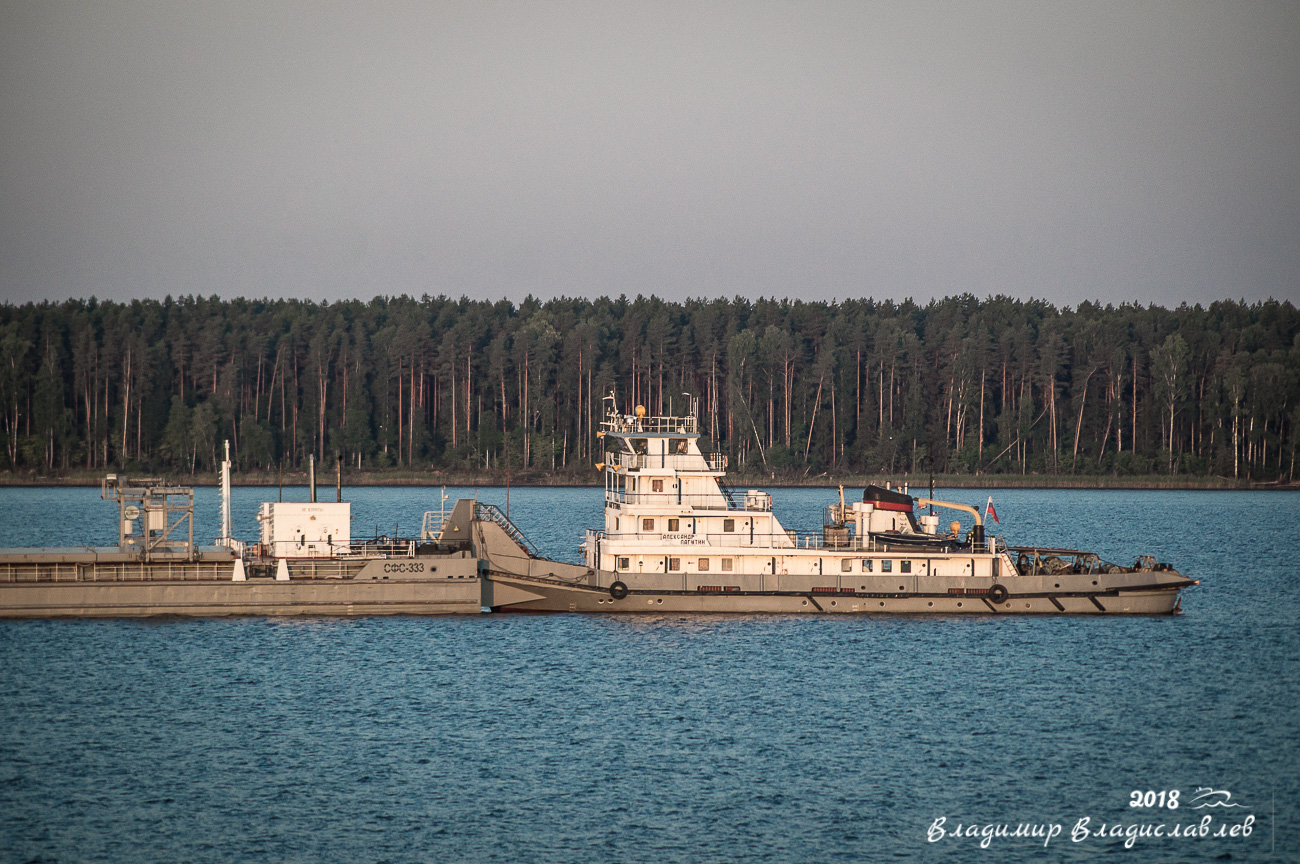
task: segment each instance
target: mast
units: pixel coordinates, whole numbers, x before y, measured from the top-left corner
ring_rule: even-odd
[[[229,546],[231,539],[230,467],[230,443],[227,438],[224,442],[224,459],[222,463],[221,480],[221,536],[217,545]]]

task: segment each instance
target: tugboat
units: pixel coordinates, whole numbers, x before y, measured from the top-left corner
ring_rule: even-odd
[[[696,401],[684,416],[648,416],[643,406],[621,414],[612,395],[605,398],[605,414],[599,434],[607,443],[606,461],[597,465],[605,480],[605,525],[585,534],[585,568],[525,555],[502,558],[485,549],[484,605],[496,611],[1033,614],[1171,614],[1179,611],[1179,591],[1200,583],[1145,555],[1129,568],[1106,562],[1083,550],[1007,545],[987,534],[977,507],[908,494],[906,490],[868,485],[859,501],[846,503],[842,486],[837,501],[824,508],[821,531],[803,534],[783,527],[773,512],[769,493],[752,489],[740,494],[725,485],[726,456],[700,450]],[[963,533],[959,521],[940,532],[938,515],[917,515],[917,506],[961,511],[973,516],[974,525]]]

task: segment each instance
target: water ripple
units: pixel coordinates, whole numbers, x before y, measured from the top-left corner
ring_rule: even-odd
[[[1294,801],[1300,800],[1300,650],[1296,638],[1300,594],[1292,565],[1300,513],[1294,498],[1257,493],[994,493],[1007,528],[1036,514],[1036,539],[1151,552],[1204,580],[1177,618],[1095,619],[740,616],[503,616],[420,618],[0,622],[0,858],[19,861],[472,861],[605,862],[965,860],[976,846],[930,845],[924,830],[938,815],[962,822],[1130,820],[1129,791],[1211,787],[1253,807],[1262,825],[1249,841],[1080,846],[1007,840],[988,861],[1091,860],[1106,851],[1138,860],[1271,860],[1267,803],[1277,795],[1277,850],[1300,848]],[[554,555],[561,546],[542,514],[558,503],[578,509],[591,490],[512,490],[512,515]],[[79,506],[76,490],[0,490],[9,544],[36,518],[21,511],[27,498]],[[782,491],[812,508],[822,493]]]

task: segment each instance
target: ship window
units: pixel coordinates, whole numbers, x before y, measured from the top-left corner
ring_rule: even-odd
[[[911,573],[911,568],[912,562],[909,560],[904,560],[900,562],[901,573]]]
[[[721,569],[724,571],[733,571],[733,558],[722,558],[721,561]]]
[[[681,568],[681,558],[673,557],[669,559],[669,571],[679,571]]]
[[[723,526],[724,532],[735,532],[735,519],[724,519]]]
[[[654,529],[654,518],[644,518],[642,521],[642,530],[646,532],[652,532]]]
[[[630,557],[619,557],[618,560],[618,566],[620,570],[626,570],[630,569]]]
[[[669,452],[673,454],[686,454],[688,451],[688,440],[683,438],[684,439],[669,439]]]
[[[841,572],[852,572],[853,567],[853,563],[852,559],[841,559]]]
[[[653,479],[652,482],[652,492],[663,492],[663,479]]]
[[[868,559],[862,559],[861,564],[861,570],[864,572],[872,572],[873,568],[872,560]]]
[[[709,558],[700,558],[698,561],[698,569],[701,573],[709,570]]]
[[[892,571],[892,561],[887,559],[882,561],[882,573],[888,573]]]
[[[680,523],[679,519],[673,518],[668,518],[668,532],[678,532]]]

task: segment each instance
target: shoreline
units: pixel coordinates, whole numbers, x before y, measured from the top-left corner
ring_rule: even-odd
[[[1084,475],[1030,475],[935,475],[932,482],[936,488],[1025,489],[1172,490],[1197,491],[1300,491],[1300,482],[1237,480],[1219,477],[1188,477],[1152,475],[1125,477]],[[507,477],[501,474],[434,470],[425,472],[402,471],[344,472],[343,485],[349,487],[506,487],[603,487],[597,472],[524,472]],[[725,478],[732,488],[808,488],[861,487],[869,484],[906,483],[914,490],[930,486],[930,476],[888,475],[833,475],[828,472],[811,477],[779,477],[736,473]],[[105,472],[79,472],[49,476],[32,473],[15,474],[0,471],[0,487],[27,488],[60,487],[99,487]],[[302,487],[308,484],[307,471],[294,471],[281,475],[255,472],[231,475],[232,487]],[[215,473],[167,478],[182,486],[215,487],[221,483]],[[335,486],[334,472],[317,472],[318,490]]]

